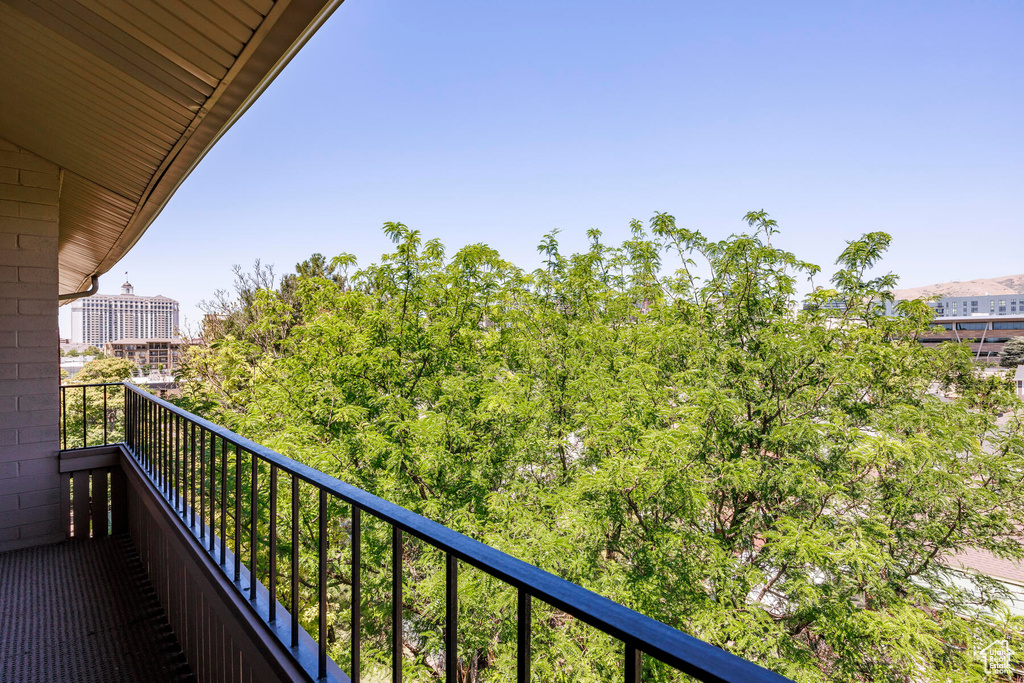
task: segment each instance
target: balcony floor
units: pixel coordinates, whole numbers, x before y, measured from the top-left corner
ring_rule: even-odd
[[[147,681],[195,681],[129,538],[119,536],[100,539],[77,540],[0,554],[0,683],[17,683],[64,681]]]

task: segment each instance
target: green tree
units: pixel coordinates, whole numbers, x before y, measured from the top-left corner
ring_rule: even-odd
[[[88,356],[92,356],[95,358],[101,359],[106,357],[103,351],[94,345],[91,345],[85,349],[82,355]]]
[[[1018,414],[1000,427],[996,415],[1019,408],[1004,384],[978,377],[966,350],[955,344],[926,349],[915,340],[930,329],[931,309],[922,301],[899,303],[895,317],[881,315],[895,276],[871,277],[890,241],[885,233],[870,233],[846,245],[828,288],[815,289],[805,310],[796,310],[798,283],[821,270],[772,244],[778,226],[762,211],[747,215],[749,232],[716,242],[660,213],[619,246],[606,245],[595,230],[584,253],[563,255],[554,232],[541,241],[542,268],[526,273],[483,245],[468,245],[449,258],[442,245],[397,222],[384,225],[396,250],[360,270],[347,254],[281,288],[249,286],[245,301],[234,301],[235,322],[207,346],[191,349],[182,368],[186,406],[270,447],[799,681],[985,680],[970,648],[1003,637],[1022,647],[1021,621],[1001,613],[1002,585],[955,569],[949,556],[976,547],[1009,558],[1024,558],[1018,534],[1024,523],[1024,431]],[[513,681],[516,595],[478,571],[460,573],[460,681]],[[599,681],[622,675],[620,645],[538,603],[535,636],[537,676],[551,681]],[[408,668],[412,677],[437,678],[444,609],[444,559],[429,547],[408,540],[405,555]],[[363,533],[365,650],[368,667],[388,661],[389,529],[369,521]],[[331,653],[346,668],[347,509],[331,508]],[[316,528],[313,492],[303,490],[302,529]],[[682,680],[666,668],[647,661],[646,680]],[[312,572],[312,534],[301,539],[303,561]],[[820,305],[836,299],[847,303],[838,314]],[[315,633],[315,614],[301,614],[305,626]],[[954,389],[958,399],[942,400],[942,389]]]
[[[1012,368],[1020,365],[1024,365],[1024,337],[1015,337],[1006,342],[1000,354],[1000,365],[1003,367],[1008,367]]]

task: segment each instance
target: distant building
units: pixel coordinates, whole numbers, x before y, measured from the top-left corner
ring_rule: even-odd
[[[76,300],[71,305],[71,328],[72,342],[100,346],[110,341],[131,338],[170,338],[178,333],[179,321],[179,302],[161,295],[151,297],[135,295],[133,286],[126,281],[122,286],[120,295],[96,295]]]
[[[1019,365],[1016,369],[1014,380],[1018,397],[1022,400],[1024,400],[1024,365]]]
[[[179,367],[182,349],[188,345],[188,341],[175,337],[164,338],[127,338],[105,343],[104,349],[107,356],[117,358],[123,358],[134,363],[142,373],[143,368],[150,370],[156,370],[162,366],[163,370],[169,373]]]
[[[808,299],[803,302],[802,306],[803,310],[823,310],[839,314],[845,313],[847,306],[845,299],[830,299],[823,302],[813,302]]]
[[[934,326],[943,330],[937,330],[920,338],[921,343],[927,346],[953,341],[967,344],[978,360],[997,361],[1005,343],[1012,338],[1024,336],[1024,293],[1019,294],[977,295],[945,295],[936,301],[927,302],[935,311]],[[896,302],[886,302],[886,313],[893,316]]]
[[[66,378],[69,379],[73,377],[81,371],[87,363],[95,359],[95,356],[79,356],[75,357],[65,357],[60,359],[60,370],[66,373]]]
[[[978,316],[953,318],[949,317],[937,318],[933,321],[934,328],[938,328],[920,338],[920,342],[926,346],[930,346],[951,341],[967,344],[978,360],[997,361],[1005,343],[1015,337],[1024,337],[1024,313],[1019,313],[1014,316]]]
[[[951,317],[964,317],[981,316],[985,317],[1024,316],[1024,293],[976,296],[948,295],[927,304],[935,310],[936,318]],[[896,302],[887,302],[886,307],[886,313],[891,316]]]

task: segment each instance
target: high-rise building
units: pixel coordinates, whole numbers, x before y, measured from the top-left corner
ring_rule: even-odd
[[[133,286],[127,281],[122,285],[120,295],[96,295],[74,301],[71,305],[71,334],[73,342],[101,346],[108,342],[128,338],[169,338],[178,336],[179,318],[179,302],[161,295],[152,297],[135,295]]]

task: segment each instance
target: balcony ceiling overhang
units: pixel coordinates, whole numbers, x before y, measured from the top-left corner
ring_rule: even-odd
[[[87,290],[91,276],[106,273],[135,244],[191,170],[339,4],[339,0],[0,0],[0,136],[61,167],[59,254],[61,295]]]

